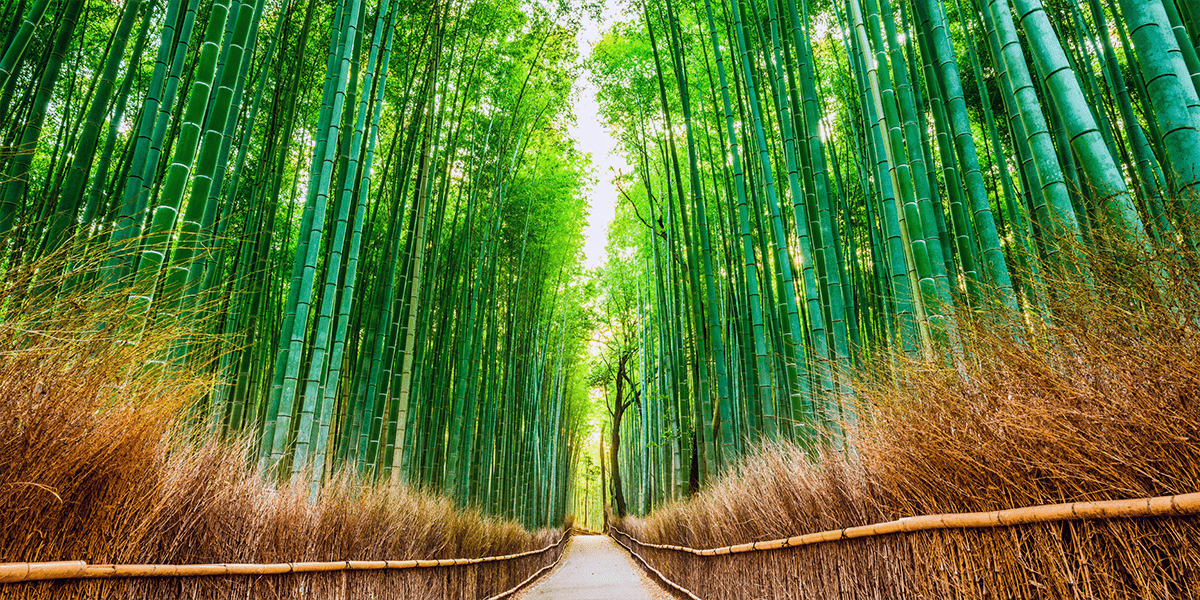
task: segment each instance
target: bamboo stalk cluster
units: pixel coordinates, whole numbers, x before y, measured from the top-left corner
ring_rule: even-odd
[[[590,56],[603,113],[616,129],[633,172],[623,174],[618,223],[610,237],[608,295],[627,307],[615,353],[629,364],[625,399],[638,410],[613,421],[612,493],[616,514],[647,512],[697,490],[764,443],[795,442],[813,459],[831,450],[853,460],[861,429],[876,419],[860,391],[908,376],[910,360],[964,374],[987,348],[970,346],[969,328],[990,326],[1019,340],[1032,340],[1100,305],[1163,318],[1147,327],[1177,326],[1194,305],[1197,237],[1196,150],[1187,150],[1200,133],[1199,15],[1191,4],[1174,0],[1059,2],[1035,0],[728,0],[632,2],[623,22],[612,27]]]
[[[0,7],[0,248],[0,272],[48,304],[62,304],[82,289],[125,296],[129,317],[119,335],[135,345],[153,329],[191,321],[204,324],[155,361],[204,366],[219,382],[189,413],[217,436],[255,439],[252,459],[271,481],[305,480],[314,497],[336,470],[427,487],[534,526],[564,519],[571,457],[576,456],[587,392],[577,375],[587,325],[576,283],[584,208],[585,160],[564,132],[576,56],[569,13],[504,1],[407,3],[393,1],[158,0],[15,0]]]

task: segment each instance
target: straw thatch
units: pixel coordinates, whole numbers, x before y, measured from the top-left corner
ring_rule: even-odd
[[[660,508],[645,519],[627,518],[617,527],[646,542],[704,549],[874,524],[923,515],[993,511],[1048,504],[1107,501],[1200,492],[1200,302],[1194,273],[1171,278],[1177,288],[1165,292],[1132,280],[1124,284],[1107,279],[1088,290],[1065,290],[1054,308],[1054,321],[1035,323],[1018,336],[1005,324],[963,322],[957,332],[959,353],[943,363],[908,362],[901,356],[879,358],[891,364],[863,375],[856,386],[864,423],[851,441],[856,453],[815,457],[796,446],[770,446],[693,498]],[[1155,517],[1033,523],[978,529],[943,529],[882,535],[773,550],[706,556],[650,547],[634,548],[658,571],[702,598],[941,599],[1200,599],[1200,516]]]
[[[215,442],[187,421],[188,407],[206,394],[213,382],[182,367],[148,359],[164,356],[185,333],[158,326],[144,331],[125,320],[125,298],[82,297],[63,303],[26,302],[22,287],[0,289],[0,310],[6,310],[0,332],[0,563],[82,561],[91,565],[319,562],[457,558],[515,554],[544,547],[560,538],[557,531],[527,532],[514,523],[460,508],[445,499],[399,487],[371,485],[348,474],[336,475],[326,486],[319,501],[310,502],[307,482],[276,486],[248,468],[245,444]],[[506,591],[555,561],[561,549],[510,560],[452,567],[393,570],[46,581],[0,584],[0,599],[228,598],[417,599],[485,598]]]

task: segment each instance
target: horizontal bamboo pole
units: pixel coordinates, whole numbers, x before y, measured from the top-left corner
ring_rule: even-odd
[[[710,556],[779,549],[848,539],[943,529],[988,528],[1061,521],[1172,516],[1184,516],[1200,514],[1200,492],[1168,496],[1123,500],[1069,503],[1018,508],[987,512],[942,514],[902,518],[894,521],[806,534],[762,542],[754,542],[709,549],[696,549],[682,546],[654,544],[643,542],[622,531],[618,532],[645,547],[683,552],[701,556]]]
[[[0,583],[10,582],[81,577],[86,572],[87,563],[83,561],[63,561],[59,562],[25,563],[10,563],[0,564]]]
[[[369,570],[391,570],[459,566],[511,560],[547,552],[560,544],[569,534],[565,530],[557,541],[541,549],[506,555],[471,558],[417,560],[343,561],[321,562],[294,562],[265,564],[235,563],[180,565],[156,564],[104,564],[90,565],[83,561],[44,562],[38,563],[0,563],[0,583],[16,583],[41,580],[146,577],[179,577],[241,575],[261,575]]]

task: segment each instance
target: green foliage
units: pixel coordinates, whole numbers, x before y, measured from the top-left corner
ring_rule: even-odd
[[[582,362],[591,328],[579,261],[586,210],[587,160],[567,134],[572,90],[579,68],[574,32],[586,7],[495,1],[463,3],[358,0],[282,2],[171,0],[164,5],[84,2],[79,27],[60,2],[25,29],[29,42],[6,83],[1,124],[7,140],[30,139],[22,154],[4,154],[4,271],[16,274],[40,252],[107,253],[106,269],[42,273],[38,291],[65,294],[84,285],[115,289],[133,273],[139,291],[129,301],[130,319],[143,324],[173,322],[197,307],[212,307],[203,335],[179,343],[170,360],[204,367],[221,382],[190,415],[220,437],[258,439],[255,454],[271,480],[308,480],[315,495],[334,472],[406,481],[532,525],[560,521],[568,511],[569,469],[589,414]],[[40,105],[36,84],[58,38],[68,47],[61,76],[47,78]],[[25,118],[42,104],[47,118],[25,134]],[[541,479],[549,482],[535,498],[515,492]],[[125,40],[145,39],[144,58],[126,50]],[[86,209],[79,194],[94,187],[101,202]],[[1,41],[10,48],[19,30],[5,30]],[[151,11],[139,29],[133,26],[142,6]],[[112,112],[117,104],[129,106],[123,123]],[[140,325],[123,333],[138,344]]]
[[[1023,339],[1071,312],[1064,286],[1091,286],[1094,262],[1114,259],[1166,298],[1173,294],[1170,276],[1146,265],[1194,245],[1196,201],[1183,148],[1200,129],[1195,92],[1197,16],[1176,0],[1091,5],[1089,11],[1038,1],[853,0],[809,3],[788,0],[631,1],[621,23],[612,24],[587,60],[603,113],[634,171],[617,179],[622,198],[610,234],[610,257],[600,280],[609,303],[597,312],[607,328],[632,331],[634,381],[644,388],[640,419],[624,424],[620,476],[640,482],[630,493],[641,511],[697,488],[736,460],[743,449],[775,434],[809,451],[852,453],[861,407],[850,383],[866,365],[911,358],[960,367],[971,360],[958,332],[962,314]]]

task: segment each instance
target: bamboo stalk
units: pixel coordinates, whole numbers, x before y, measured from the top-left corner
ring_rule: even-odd
[[[87,568],[87,563],[83,561],[63,561],[59,562],[31,563],[14,563],[0,564],[0,583],[27,581],[48,579],[71,578],[83,576]]]
[[[1164,516],[1183,516],[1200,514],[1200,492],[1148,498],[1043,505],[986,512],[941,514],[911,517],[875,524],[818,532],[761,542],[754,542],[709,549],[696,549],[682,546],[654,544],[643,542],[614,527],[609,527],[641,545],[652,548],[684,552],[700,556],[712,556],[786,548],[849,539],[934,530],[1001,527],[1038,523],[1092,519],[1138,518]]]
[[[42,580],[144,577],[177,577],[239,575],[262,575],[363,570],[391,570],[472,565],[490,562],[506,561],[544,553],[560,545],[569,535],[565,530],[558,540],[543,548],[515,554],[483,557],[424,560],[338,561],[324,562],[297,562],[262,564],[242,563],[197,564],[193,565],[145,564],[110,564],[90,565],[83,561],[70,561],[35,563],[0,563],[0,583],[16,583]]]

